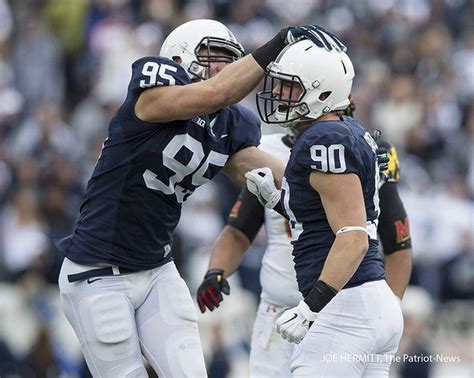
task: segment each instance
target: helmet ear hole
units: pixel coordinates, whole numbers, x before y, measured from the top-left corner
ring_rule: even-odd
[[[173,55],[172,60],[178,64],[181,64],[182,60],[180,56],[174,56]]]
[[[324,92],[320,94],[319,99],[320,101],[324,101],[331,95],[332,91],[328,91]]]

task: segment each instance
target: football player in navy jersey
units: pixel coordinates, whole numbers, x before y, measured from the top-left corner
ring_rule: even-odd
[[[235,271],[259,230],[264,224],[267,242],[260,272],[260,282],[262,289],[258,310],[252,333],[249,364],[250,377],[290,377],[290,363],[295,344],[287,342],[277,334],[274,326],[277,318],[282,312],[297,305],[301,298],[301,294],[298,290],[292,258],[291,236],[287,219],[273,210],[265,208],[247,189],[243,188],[229,215],[227,224],[214,244],[209,263],[209,269],[197,292],[198,303],[202,312],[208,309],[212,311],[219,306],[223,298],[222,294],[230,294],[230,287],[226,278]],[[411,273],[411,241],[406,213],[398,192],[397,185],[400,179],[400,167],[395,148],[384,142],[378,142],[378,146],[388,150],[389,162],[379,190],[380,202],[380,213],[378,231],[385,259],[385,270],[388,284],[394,293],[401,299],[408,284]],[[259,148],[287,161],[295,139],[295,133],[290,128],[287,133],[278,133],[262,136]],[[350,107],[340,113],[345,115],[353,116],[354,105],[351,101]],[[217,293],[213,298],[212,292]]]
[[[197,315],[189,292],[172,261],[171,245],[173,232],[179,220],[182,204],[196,188],[211,179],[221,170],[243,184],[245,173],[254,168],[270,166],[279,187],[285,164],[257,149],[260,136],[259,121],[251,112],[235,104],[252,90],[264,75],[266,67],[288,43],[307,37],[324,49],[336,48],[340,43],[336,37],[316,26],[285,28],[266,44],[247,57],[232,33],[223,24],[210,20],[196,20],[182,25],[173,31],[164,42],[159,56],[146,57],[133,62],[130,82],[125,100],[110,121],[108,135],[89,182],[72,235],[56,241],[58,248],[65,256],[59,279],[62,308],[80,340],[87,364],[93,375],[99,377],[147,377],[142,357],[146,358],[158,375],[170,377],[205,376],[206,372],[197,326]]]
[[[377,143],[358,121],[350,117],[340,116],[338,112],[348,107],[354,72],[351,60],[344,51],[317,49],[311,41],[300,41],[286,47],[268,67],[263,91],[257,94],[259,114],[264,121],[294,128],[298,132],[284,175],[281,192],[274,187],[271,169],[257,169],[247,174],[247,187],[267,207],[274,207],[279,197],[290,221],[296,277],[302,297],[298,305],[284,312],[276,321],[277,332],[285,339],[296,344],[291,363],[291,370],[294,376],[388,376],[390,364],[397,349],[403,327],[403,320],[399,302],[386,282],[382,257],[378,253],[377,228],[379,212],[379,168],[377,164]]]

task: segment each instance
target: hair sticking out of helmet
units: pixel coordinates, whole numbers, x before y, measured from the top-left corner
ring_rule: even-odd
[[[267,68],[263,91],[257,93],[257,107],[260,117],[264,122],[279,124],[284,127],[290,127],[295,125],[303,119],[316,119],[329,112],[346,109],[350,103],[349,97],[354,76],[354,69],[351,61],[345,52],[320,48],[308,40],[301,40],[286,47],[275,60]]]
[[[212,62],[224,62],[229,63],[244,56],[244,51],[242,46],[237,40],[233,33],[224,25],[217,21],[205,19],[199,19],[184,23],[172,31],[164,41],[160,51],[160,55],[173,60],[179,58],[190,79],[197,78],[206,79],[206,69],[209,69]],[[222,54],[211,54],[217,51],[224,53]]]
[[[343,113],[345,116],[354,117],[354,113],[356,109],[356,107],[351,94],[350,96],[349,94],[349,99],[350,103],[348,107],[345,109],[344,109]]]

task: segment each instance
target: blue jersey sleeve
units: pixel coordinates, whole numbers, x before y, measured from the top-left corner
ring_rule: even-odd
[[[262,133],[260,127],[260,121],[255,114],[254,114],[248,109],[240,105],[235,106],[239,110],[237,118],[236,126],[238,138],[235,138],[235,147],[236,147],[235,151],[240,150],[247,147],[256,146],[260,145],[260,138],[262,137]]]
[[[114,123],[121,125],[121,129],[127,129],[134,133],[141,127],[148,127],[150,123],[140,120],[135,116],[134,107],[141,93],[147,89],[159,86],[184,85],[189,84],[190,80],[185,71],[180,65],[169,59],[157,56],[150,56],[139,59],[132,64],[132,76],[128,88],[126,99],[116,114],[116,118],[119,122]]]
[[[314,170],[326,173],[340,174],[343,173],[353,173],[361,176],[365,168],[363,157],[354,136],[342,125],[327,122],[327,124],[320,124],[313,127],[302,135],[301,147],[298,153],[297,163],[300,167],[301,173],[309,173]]]
[[[150,56],[139,59],[132,64],[132,77],[129,86],[129,92],[137,96],[146,89],[157,86],[185,85],[190,83],[189,78],[182,66],[169,59],[158,56]]]
[[[253,146],[258,146],[260,142],[261,137],[260,120],[250,110],[240,105],[235,105],[230,107],[229,106],[231,114],[228,120],[232,120],[232,150],[235,152],[242,149]]]

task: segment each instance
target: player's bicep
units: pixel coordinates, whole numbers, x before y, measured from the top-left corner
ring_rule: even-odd
[[[227,162],[224,168],[224,172],[233,179],[243,185],[245,184],[245,173],[257,168],[268,167],[272,170],[276,185],[279,188],[281,184],[281,179],[283,176],[285,168],[285,164],[283,161],[268,153],[260,150],[254,146],[243,148],[232,156]]]
[[[313,171],[310,175],[310,183],[314,190],[316,190],[320,196],[328,221],[334,233],[340,229],[347,226],[360,226],[365,227],[366,223],[366,216],[365,207],[361,184],[358,176],[352,173],[348,174],[328,174],[317,171]]]

